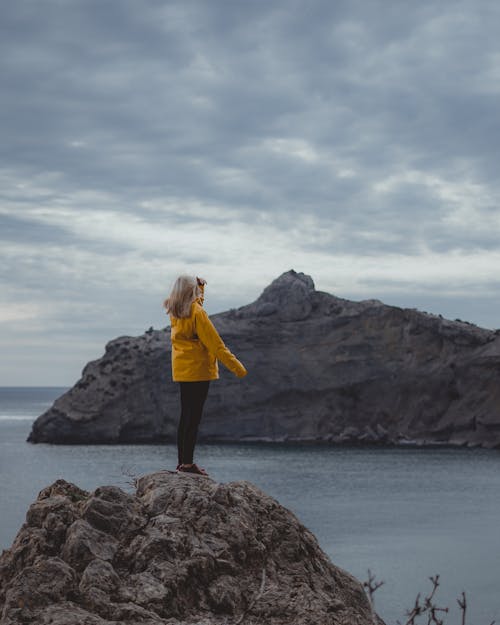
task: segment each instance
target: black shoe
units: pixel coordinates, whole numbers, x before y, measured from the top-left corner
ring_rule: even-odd
[[[205,476],[209,477],[205,469],[199,467],[195,464],[191,465],[193,466],[179,465],[178,470],[178,472],[184,472]]]

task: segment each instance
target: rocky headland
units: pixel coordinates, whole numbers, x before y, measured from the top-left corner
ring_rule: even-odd
[[[254,303],[210,317],[228,345],[247,367],[250,375],[239,381],[221,367],[221,379],[212,385],[197,440],[225,442],[270,441],[284,442],[309,441],[337,444],[375,444],[462,445],[500,448],[500,333],[457,320],[453,321],[420,311],[385,305],[377,300],[354,302],[317,290],[310,276],[290,270],[271,283]],[[169,327],[161,330],[150,330],[138,337],[120,337],[108,343],[103,357],[87,364],[79,381],[35,421],[29,438],[30,442],[73,443],[114,443],[175,442],[179,408],[178,386],[171,381]]]
[[[335,566],[321,550],[315,538],[291,512],[249,482],[218,483],[209,478],[163,471],[135,479],[136,493],[128,493],[114,486],[103,486],[90,493],[61,479],[43,490],[27,512],[26,519],[12,546],[0,555],[0,624],[5,625],[31,624],[42,625],[212,625],[384,625],[371,608],[361,584],[348,573]]]

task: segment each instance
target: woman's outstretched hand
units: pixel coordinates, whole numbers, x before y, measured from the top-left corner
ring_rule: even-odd
[[[247,369],[240,363],[241,367],[236,374],[237,377],[241,379],[241,378],[245,377],[248,373]]]
[[[197,276],[196,278],[198,286],[202,286],[207,284],[206,280]]]

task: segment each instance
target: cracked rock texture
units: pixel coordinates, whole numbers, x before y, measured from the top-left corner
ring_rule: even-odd
[[[199,432],[198,441],[316,441],[340,444],[439,444],[500,447],[500,332],[414,310],[384,305],[376,300],[353,302],[316,290],[311,277],[291,270],[277,278],[255,302],[211,317],[226,342],[249,370],[249,376],[239,381],[221,367],[221,379],[212,384]],[[159,330],[151,330],[139,337],[120,337],[108,343],[103,357],[86,365],[80,380],[35,421],[29,438],[30,442],[73,443],[106,443],[175,442],[179,410],[178,387],[170,379],[170,330]]]
[[[372,612],[361,584],[348,573],[333,565],[319,547],[315,538],[291,512],[249,482],[218,483],[209,478],[163,471],[136,479],[136,494],[129,494],[114,486],[105,486],[89,493],[61,479],[44,489],[29,509],[26,519],[11,548],[0,556],[0,625],[34,624],[39,625],[223,625],[250,624],[285,625],[372,625],[383,622]]]

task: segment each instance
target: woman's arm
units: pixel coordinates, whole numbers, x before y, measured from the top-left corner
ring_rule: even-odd
[[[206,280],[197,276],[196,279],[200,294],[197,299],[199,301],[200,305],[203,305],[204,301],[204,291],[206,283]]]
[[[195,315],[196,331],[199,338],[211,354],[219,360],[233,373],[240,378],[244,377],[247,373],[246,369],[243,365],[232,353],[225,345],[223,341],[207,315],[206,311],[200,308]]]

